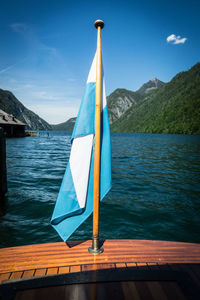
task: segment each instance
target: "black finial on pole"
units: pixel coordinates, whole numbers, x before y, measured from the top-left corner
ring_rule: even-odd
[[[100,25],[101,29],[105,28],[104,27],[104,22],[101,20],[96,20],[94,24],[94,25],[97,29]]]

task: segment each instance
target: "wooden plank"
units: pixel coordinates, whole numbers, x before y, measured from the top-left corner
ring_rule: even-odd
[[[185,281],[181,282],[180,280],[176,281],[163,281],[162,276],[160,278],[159,272],[157,272],[157,278],[151,278],[151,272],[149,271],[145,272],[146,276],[148,272],[148,279],[142,278],[140,275],[139,277],[129,281],[123,281],[124,279],[115,276],[115,280],[110,279],[106,282],[109,277],[105,270],[101,273],[106,277],[102,284],[102,277],[99,282],[93,282],[96,278],[96,272],[94,272],[90,278],[91,283],[82,283],[78,284],[70,282],[67,285],[63,286],[63,276],[60,280],[61,286],[53,286],[55,281],[58,284],[57,278],[53,277],[53,278],[46,276],[46,280],[53,280],[48,285],[42,288],[30,285],[28,291],[23,289],[24,280],[11,283],[14,284],[13,289],[17,292],[17,285],[15,284],[22,284],[21,287],[18,285],[18,291],[15,300],[38,299],[53,299],[57,298],[62,299],[111,299],[109,298],[130,300],[134,299],[139,300],[146,299],[151,300],[186,300],[186,296],[183,294],[185,291],[183,284],[185,285]],[[187,285],[190,286],[189,293],[187,288],[187,296],[193,291],[191,296],[198,295],[193,286]],[[121,272],[121,275],[127,273],[123,270],[116,269],[114,272],[109,270],[112,274],[115,274]],[[76,278],[78,274],[69,274],[68,278],[72,277]],[[48,269],[42,269],[43,272],[48,273]],[[32,284],[38,281],[32,280]],[[189,268],[189,264],[184,266]],[[31,288],[33,292],[29,293]],[[76,265],[75,267],[81,267]],[[19,274],[21,272],[15,272]],[[177,279],[181,279],[179,276]],[[173,280],[177,280],[174,277]],[[22,293],[21,290],[25,290]],[[196,268],[199,273],[198,268]],[[115,281],[117,277],[117,282]],[[197,299],[198,297],[193,298]]]
[[[35,276],[34,275],[35,270],[27,270],[25,271],[24,272],[22,278],[27,278]]]
[[[114,264],[108,263],[104,263],[96,265],[98,266],[98,269],[110,269],[113,268],[111,269],[116,268],[116,264],[112,263]]]
[[[71,266],[70,269],[71,274],[73,272],[80,272],[81,270],[81,266],[79,265],[74,265],[76,266]]]
[[[186,300],[186,297],[184,295],[182,291],[177,283],[178,282],[168,281],[161,281],[160,284],[162,287],[164,291],[164,292],[168,298],[168,299],[173,300]]]
[[[58,274],[58,268],[54,268],[56,267],[52,268],[48,268],[46,274],[47,275],[51,275]]]
[[[39,298],[36,298],[37,291],[35,290],[30,289],[30,290],[28,289],[24,291],[18,291],[16,294],[16,295],[14,299],[17,300],[29,300],[27,299],[35,300],[35,299],[39,300]]]
[[[168,298],[161,287],[158,282],[143,282],[141,281],[136,283],[132,281],[128,282],[126,281],[124,282],[111,282],[82,284],[64,285],[66,286],[49,287],[34,289],[30,289],[17,292],[15,299],[18,300],[23,300],[30,299],[35,300],[46,299],[50,300],[57,299],[71,299],[75,300],[86,299],[101,299],[108,300],[112,299],[119,300],[123,299],[130,300],[142,300],[146,299],[151,300],[172,300],[175,298]]]
[[[13,272],[10,277],[10,279],[18,279],[22,277],[23,272],[21,271],[15,271],[17,272]]]
[[[179,269],[183,272],[185,272],[189,274],[194,282],[195,282],[197,286],[200,286],[200,278],[198,278],[198,276],[196,272],[194,272],[195,269],[199,271],[200,269],[200,265],[196,265],[195,268],[193,265],[189,264],[181,264],[179,267]]]
[[[142,299],[154,300],[150,291],[148,287],[146,282],[144,281],[135,281],[135,285],[139,295],[141,298]]]
[[[137,264],[137,268],[140,270],[148,270],[149,269],[147,263],[146,262],[142,263],[138,262],[135,264]]]
[[[137,267],[136,263],[126,263],[127,267]]]
[[[58,270],[58,274],[62,274],[69,273],[69,266],[65,266],[63,267],[59,267]]]
[[[101,263],[103,264],[86,264],[82,265],[82,271],[88,271],[102,269],[109,269],[117,267],[114,265],[116,264],[105,263]]]
[[[0,285],[2,281],[7,280],[10,278],[11,274],[10,272],[8,273],[6,273],[0,274]]]
[[[129,240],[106,240],[103,245],[104,251],[102,254],[95,257],[88,252],[88,248],[91,244],[91,241],[86,241],[69,248],[64,242],[58,243],[40,244],[9,248],[0,249],[0,273],[4,273],[34,269],[40,269],[57,267],[61,267],[65,265],[87,265],[95,263],[99,264],[104,263],[132,263],[138,262],[141,263],[152,263],[156,262],[161,263],[200,263],[200,244],[194,244],[173,242],[157,241]]]
[[[116,263],[116,268],[125,268],[126,266],[126,264],[124,263]]]
[[[137,262],[137,266],[140,267],[146,266],[145,267],[147,266],[147,262],[141,262],[143,263]]]
[[[160,268],[160,266],[156,263],[147,263],[147,265],[150,271],[151,270],[159,270]]]
[[[39,288],[37,289],[29,289],[21,291],[18,291],[16,295],[15,300],[25,300],[29,299],[34,300],[42,300],[46,299],[50,300],[59,299],[68,299],[70,298],[65,298],[65,286],[60,286],[58,287]],[[73,298],[74,300],[78,298]]]
[[[175,271],[179,271],[180,272],[181,271],[180,264],[176,263],[169,263],[168,265],[171,270]],[[165,265],[163,264],[159,264],[161,268]]]
[[[124,298],[122,299],[128,300],[132,300],[133,298],[131,294],[130,293],[128,282],[122,282],[120,283],[123,291],[123,294]]]
[[[147,282],[148,287],[152,295],[153,299],[168,300],[168,298],[165,293],[163,289],[162,288],[162,287],[158,281],[149,281],[151,282]]]
[[[190,264],[189,266],[191,270],[196,277],[197,281],[199,281],[199,287],[200,285],[200,265],[198,265]]]
[[[129,282],[129,285],[130,293],[131,291],[134,298],[132,299],[137,300],[141,300],[140,296],[136,287],[135,282],[131,281],[133,282]]]
[[[47,269],[45,268],[41,269],[36,269],[36,271],[34,275],[36,277],[41,276],[45,276],[47,271]]]
[[[97,270],[98,269],[98,265],[96,264],[84,264],[86,265],[82,265],[82,271],[88,271]]]

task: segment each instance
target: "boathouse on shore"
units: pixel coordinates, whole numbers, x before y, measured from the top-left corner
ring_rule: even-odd
[[[26,124],[22,122],[17,119],[12,115],[7,113],[0,109],[0,127],[3,128],[4,135],[7,137],[24,137],[25,135],[25,128]]]

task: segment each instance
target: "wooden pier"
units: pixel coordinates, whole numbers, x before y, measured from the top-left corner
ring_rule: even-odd
[[[3,131],[3,130],[0,126],[0,209],[3,209],[4,203],[4,195],[6,194],[7,190],[7,178],[6,161],[6,142],[5,137]]]
[[[0,278],[3,293],[8,297],[9,291],[18,291],[15,299],[28,299],[27,295],[31,293],[31,299],[43,299],[44,293],[60,293],[64,295],[72,295],[76,288],[77,297],[72,297],[72,299],[109,299],[108,296],[111,290],[116,291],[115,299],[165,299],[197,299],[196,296],[200,291],[200,244],[176,242],[136,240],[106,240],[103,244],[104,252],[99,255],[93,255],[88,253],[88,248],[91,244],[91,241],[78,242],[71,242],[67,244],[63,242],[0,249]],[[98,294],[96,298],[92,297],[92,293],[94,286],[98,287]],[[80,294],[85,290],[87,297],[80,298]],[[101,293],[105,294],[103,298],[99,297]],[[63,296],[59,299],[70,299]],[[53,299],[49,294],[48,299]],[[27,284],[31,285],[27,289]]]
[[[0,109],[0,128],[2,128],[6,137],[25,137],[25,128],[26,124],[22,122],[17,119],[12,115],[7,113],[4,111]]]

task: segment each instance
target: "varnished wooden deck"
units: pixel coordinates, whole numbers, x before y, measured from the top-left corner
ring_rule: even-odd
[[[135,266],[139,267],[144,265],[149,267],[164,264],[200,263],[200,244],[185,243],[179,242],[153,241],[141,240],[106,240],[103,245],[104,251],[102,254],[94,256],[88,253],[88,248],[91,244],[91,241],[78,242],[70,243],[71,248],[63,242],[57,243],[40,244],[17,247],[5,248],[0,249],[0,280],[11,278],[9,279],[31,276],[37,276],[74,272],[78,272],[88,270],[93,270],[97,268],[117,267],[115,268]]]
[[[91,244],[91,241],[77,242],[72,242],[68,245],[63,242],[7,248],[0,249],[0,282],[7,280],[11,282],[14,280],[22,280],[28,278],[51,277],[48,275],[67,274],[71,276],[77,272],[81,274],[97,270],[123,270],[128,272],[130,270],[137,271],[137,277],[139,271],[143,272],[150,271],[159,275],[159,271],[176,272],[188,274],[196,286],[200,287],[200,244],[159,241],[133,240],[107,240],[103,243],[104,253],[95,256],[88,253],[88,248]],[[154,299],[188,299],[183,294],[178,285],[173,280],[167,283],[163,281],[159,284],[159,278],[154,278],[153,282],[148,281],[148,275],[143,283],[142,291],[145,286],[151,293],[161,293],[163,298],[151,298]],[[127,294],[126,285],[130,289],[130,283],[123,281],[120,288]],[[137,282],[132,281],[131,289],[134,290],[135,286],[140,287],[140,283],[137,279]],[[104,287],[110,288],[112,284],[108,283]],[[167,293],[175,296],[166,297]],[[26,299],[25,293],[22,299]],[[141,297],[135,299],[147,299]]]

